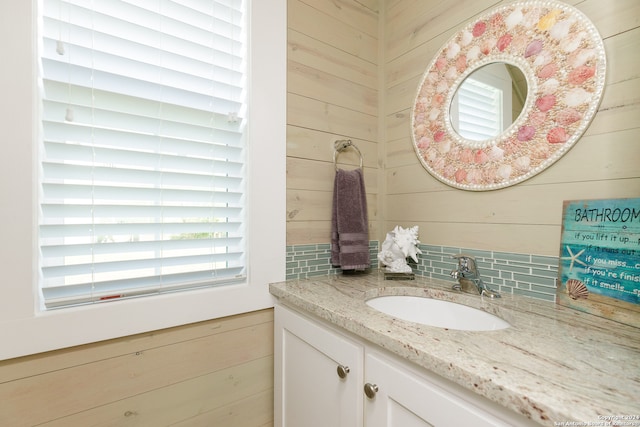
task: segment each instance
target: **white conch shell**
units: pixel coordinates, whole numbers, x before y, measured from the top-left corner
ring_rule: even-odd
[[[385,269],[389,272],[394,273],[412,273],[412,270],[410,266],[405,261],[401,259],[396,259],[398,260],[394,260],[389,264],[387,264],[387,268]]]
[[[378,259],[383,265],[387,266],[387,271],[398,273],[409,273],[412,271],[410,266],[405,261],[409,257],[418,263],[417,255],[422,253],[418,246],[420,242],[418,239],[418,226],[411,227],[405,229],[397,225],[391,232],[387,233],[385,241],[382,243],[381,252],[378,253]]]

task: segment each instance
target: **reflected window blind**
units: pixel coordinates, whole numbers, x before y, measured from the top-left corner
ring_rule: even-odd
[[[502,91],[498,88],[471,78],[467,78],[458,90],[458,106],[459,116],[458,118],[459,134],[464,137],[474,140],[485,140],[490,139],[502,133]]]
[[[41,64],[42,128],[39,229],[41,288],[45,308],[52,308],[107,301],[237,282],[245,277],[244,201],[244,152],[246,119],[245,90],[246,15],[243,0],[137,0],[133,1],[43,0],[41,12]]]

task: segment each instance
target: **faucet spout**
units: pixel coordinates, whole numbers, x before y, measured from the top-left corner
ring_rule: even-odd
[[[460,254],[458,255],[453,255],[453,259],[457,259],[458,263],[457,269],[453,270],[450,274],[452,278],[456,279],[458,283],[453,285],[453,289],[468,293],[484,296],[491,298],[500,298],[500,294],[497,292],[489,288],[481,279],[475,258],[469,255]]]

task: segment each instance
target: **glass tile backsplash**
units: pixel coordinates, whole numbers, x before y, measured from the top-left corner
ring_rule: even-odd
[[[464,253],[475,256],[483,280],[492,288],[507,294],[518,294],[549,301],[555,301],[558,266],[558,257],[470,249],[454,247],[419,244],[421,251],[417,264],[410,263],[417,275],[447,280],[452,280],[449,274],[456,266],[456,261],[451,256],[455,254]],[[338,274],[341,269],[332,267],[330,262],[331,250],[330,244],[287,245],[287,258],[286,279],[295,279],[334,274]],[[372,269],[378,267],[377,257],[379,241],[370,241],[369,248]]]
[[[292,279],[305,278],[339,273],[341,270],[332,266],[330,261],[331,255],[331,245],[327,243],[325,244],[313,244],[286,246],[287,253],[286,280]],[[369,249],[370,259],[372,268],[377,268],[378,264],[377,260],[378,246],[378,241],[369,241]]]

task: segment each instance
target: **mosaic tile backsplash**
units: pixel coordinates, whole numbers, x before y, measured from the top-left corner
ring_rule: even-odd
[[[464,253],[475,257],[483,280],[492,288],[506,294],[518,294],[550,301],[555,301],[558,266],[558,257],[490,251],[443,246],[419,244],[422,252],[419,256],[418,263],[411,265],[417,275],[453,281],[449,274],[456,266],[456,261],[451,257],[455,254]],[[324,244],[314,244],[287,246],[287,260],[286,279],[303,278],[341,273],[341,269],[332,267],[330,262],[331,248],[329,243]],[[370,241],[369,248],[372,269],[378,267],[377,254],[379,250],[379,241]]]
[[[339,274],[341,270],[332,266],[330,261],[331,255],[331,245],[328,243],[324,244],[314,244],[287,246],[287,255],[286,280],[333,274]],[[372,268],[377,268],[378,264],[377,260],[378,246],[378,241],[369,241],[369,249],[370,259]]]

